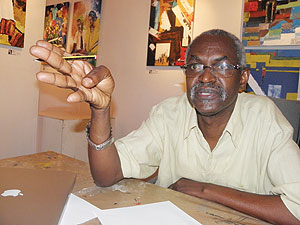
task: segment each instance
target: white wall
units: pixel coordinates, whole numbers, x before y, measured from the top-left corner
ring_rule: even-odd
[[[160,70],[150,74],[146,67],[147,45],[150,5],[151,0],[102,0],[102,8],[100,34],[100,46],[98,56],[98,65],[103,64],[109,67],[115,79],[116,87],[113,95],[112,110],[113,117],[115,117],[115,125],[114,136],[117,138],[124,136],[132,130],[139,127],[142,121],[146,119],[150,110],[153,105],[170,96],[179,95],[183,94],[185,89],[185,79],[181,70]],[[241,32],[242,0],[196,0],[194,32],[194,36],[208,29],[217,28],[221,28],[229,31],[239,36]],[[44,111],[46,104],[50,107],[54,107],[58,104],[65,104],[66,92],[50,87],[46,90],[41,92],[40,99],[40,106]]]
[[[0,91],[1,100],[0,119],[0,125],[1,129],[0,142],[1,147],[0,154],[0,158],[15,156],[32,153],[36,151],[37,120],[38,102],[38,85],[35,78],[35,73],[40,69],[40,64],[33,61],[33,57],[29,53],[29,47],[34,44],[36,40],[42,38],[43,24],[43,19],[38,19],[44,17],[45,0],[27,0],[27,8],[25,30],[25,44],[23,49],[0,45],[0,65],[1,71],[0,82],[1,86]],[[17,55],[8,55],[8,49],[13,49]]]

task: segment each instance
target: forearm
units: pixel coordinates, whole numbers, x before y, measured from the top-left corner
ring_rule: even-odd
[[[300,225],[300,223],[290,212],[286,207],[279,196],[269,195],[261,195],[244,192],[239,191],[234,189],[216,185],[212,184],[207,184],[203,190],[198,196],[202,198],[217,202],[232,208],[245,213],[272,223],[279,224],[290,224],[288,225],[296,224]]]
[[[100,186],[109,186],[117,182],[123,178],[120,161],[116,148],[114,144],[113,144],[103,150],[97,151],[91,146],[89,145],[88,149],[90,166],[92,175],[96,184]],[[109,107],[105,109],[101,110],[91,107],[92,117],[91,116],[90,138],[95,144],[99,144],[105,142],[109,138],[110,134],[111,125],[110,124],[110,113]]]

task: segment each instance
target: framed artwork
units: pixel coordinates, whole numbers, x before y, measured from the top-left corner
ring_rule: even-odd
[[[26,0],[1,0],[0,9],[0,44],[23,48],[24,46],[25,19],[26,17]]]
[[[90,55],[97,55],[99,43],[100,21],[101,10],[101,6],[102,0],[88,0],[84,1],[74,2],[73,16],[72,25],[69,40],[67,51],[73,54]],[[95,59],[88,61],[95,65],[96,61]]]
[[[300,45],[300,1],[294,0],[244,0],[244,11],[243,26],[242,39],[244,46],[261,46],[294,45]]]
[[[67,36],[68,25],[69,7],[69,2],[63,2],[65,3],[61,3],[53,5],[46,6],[45,14],[44,29],[44,40],[45,40],[57,46],[58,47],[65,49],[66,48]]]
[[[158,66],[167,66],[169,65],[170,53],[171,45],[171,41],[167,42],[158,42],[156,43],[155,60],[155,65]]]
[[[286,99],[293,100],[297,100],[298,96],[299,84],[299,75],[300,55],[300,51],[296,49],[246,49],[246,62],[249,68],[250,68],[251,74],[257,83],[263,91],[267,96]],[[249,85],[246,91],[249,92],[253,92]]]
[[[184,64],[186,48],[192,39],[192,32],[194,17],[194,0],[151,0],[151,5],[149,26],[148,39],[147,66],[179,66]]]

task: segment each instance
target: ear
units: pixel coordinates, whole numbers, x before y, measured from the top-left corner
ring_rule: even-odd
[[[240,81],[240,85],[239,92],[242,92],[246,90],[246,85],[248,81],[250,73],[250,70],[247,68],[246,68],[241,72]]]

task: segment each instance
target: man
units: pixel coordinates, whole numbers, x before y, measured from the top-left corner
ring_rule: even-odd
[[[72,53],[85,53],[84,48],[84,42],[83,38],[84,34],[83,29],[83,23],[82,19],[79,18],[76,20],[77,30],[75,34],[73,46]]]
[[[61,59],[62,51],[42,41],[31,49],[31,54],[44,60],[63,73],[72,75],[70,76],[41,72],[37,74],[37,79],[57,86],[71,88],[75,91],[66,99],[70,102],[86,101],[90,103],[92,116],[89,131],[89,159],[95,183],[101,186],[109,186],[126,177],[146,178],[158,170],[157,184],[194,196],[217,202],[248,214],[276,224],[300,224],[300,150],[292,138],[292,128],[280,112],[268,98],[245,94],[238,94],[245,86],[248,80],[249,71],[246,67],[243,46],[235,36],[222,30],[211,30],[200,35],[191,43],[187,51],[184,71],[186,76],[187,94],[179,97],[169,98],[153,108],[149,117],[140,128],[112,144],[109,115],[111,96],[114,86],[114,81],[108,69],[102,65],[94,69],[86,62],[73,62],[73,66]],[[81,70],[76,70],[80,66]]]
[[[89,25],[86,30],[85,39],[84,41],[85,45],[85,51],[89,54],[97,54],[98,49],[99,33],[99,26],[100,22],[98,18],[97,20],[97,16],[95,11],[91,10],[88,15]]]

